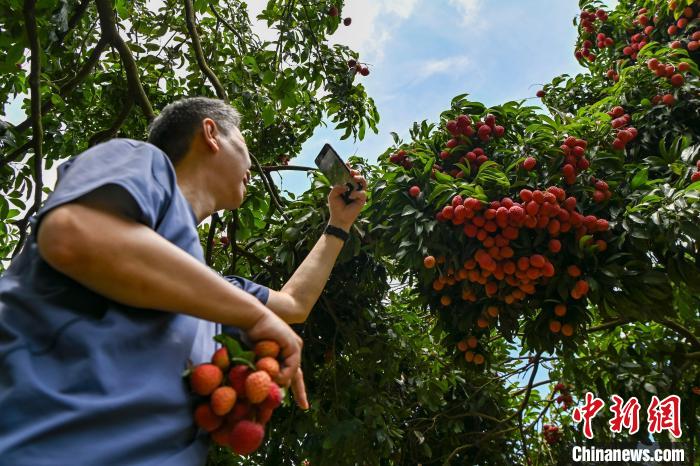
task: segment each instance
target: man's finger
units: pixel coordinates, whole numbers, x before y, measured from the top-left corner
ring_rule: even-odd
[[[359,175],[358,175],[354,177],[354,179],[362,188],[364,191],[367,187],[367,182],[365,178]]]
[[[291,388],[293,393],[297,404],[301,409],[305,410],[309,409],[309,405],[306,392],[302,369],[300,367],[297,372],[293,378]]]
[[[275,380],[280,385],[287,387],[289,386],[296,372],[299,368],[301,360],[301,346],[297,344],[287,344],[282,349],[282,356],[285,357],[283,366]]]

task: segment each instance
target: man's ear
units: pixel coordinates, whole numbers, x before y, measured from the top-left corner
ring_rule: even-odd
[[[219,134],[219,131],[215,121],[210,118],[206,118],[202,120],[202,136],[206,145],[210,148],[211,151],[217,153],[220,149],[218,138]]]

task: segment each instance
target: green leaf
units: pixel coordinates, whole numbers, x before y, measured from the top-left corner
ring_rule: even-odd
[[[263,109],[262,116],[263,122],[265,127],[267,127],[274,123],[275,119],[276,111],[270,104]]]

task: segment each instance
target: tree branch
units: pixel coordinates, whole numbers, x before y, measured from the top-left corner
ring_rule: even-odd
[[[20,236],[13,252],[13,259],[21,249],[25,240],[28,221],[32,214],[37,211],[42,202],[43,182],[43,153],[42,149],[43,139],[43,131],[41,115],[41,93],[40,86],[41,64],[41,50],[38,36],[35,9],[36,0],[25,0],[23,10],[27,36],[30,47],[30,73],[29,77],[31,102],[30,111],[33,135],[32,139],[34,151],[33,161],[34,181],[34,202],[19,225],[20,229]]]
[[[610,329],[622,325],[633,322],[634,321],[626,318],[621,318],[606,322],[597,326],[591,327],[587,329],[586,333],[591,333],[595,332]]]
[[[117,29],[111,0],[96,0],[101,29],[103,36],[117,49],[123,64],[127,77],[129,90],[149,121],[155,117],[152,107],[139,78],[138,69],[130,50],[119,34]]]
[[[247,46],[246,42],[242,36],[241,36],[239,31],[232,26],[226,19],[222,17],[215,7],[214,3],[209,3],[210,8],[217,19],[231,32],[238,38],[240,47],[243,52],[247,55]]]
[[[112,125],[108,128],[94,134],[88,141],[88,146],[91,147],[102,142],[114,137],[129,115],[134,105],[134,101],[133,97],[130,93],[127,97],[127,102],[122,106],[120,111]]]
[[[7,163],[14,162],[21,155],[25,153],[29,148],[33,146],[34,143],[32,139],[30,139],[21,146],[17,148],[7,155],[0,160],[0,169],[4,167]]]
[[[675,331],[686,338],[694,349],[700,350],[700,340],[689,330],[681,325],[681,324],[670,319],[660,318],[662,319],[655,319],[655,321]]]
[[[101,55],[109,43],[104,37],[101,37],[89,57],[75,76],[61,87],[58,94],[63,98],[67,96],[79,85],[85,80],[97,63]],[[21,155],[32,146],[32,142],[30,141],[16,149],[1,160],[0,161],[0,168],[4,167],[7,163],[15,161]],[[15,126],[13,130],[20,134],[27,130],[32,124],[31,116]],[[54,106],[51,100],[47,100],[41,104],[41,116],[46,115]]]
[[[526,437],[523,425],[523,421],[522,414],[529,400],[537,372],[538,372],[541,354],[541,351],[536,354],[533,364],[533,368],[531,376],[527,386],[526,393],[520,407],[517,412],[518,418],[518,424],[521,435],[523,453],[528,465],[532,463],[528,453]]]
[[[286,170],[299,171],[317,171],[317,168],[303,166],[283,165],[277,165],[273,166],[261,166],[262,170],[268,173],[272,171],[282,171]]]
[[[261,177],[266,188],[271,197],[274,204],[277,208],[285,221],[289,221],[289,219],[284,212],[282,207],[281,202],[274,186],[274,182],[269,178],[269,174],[265,172],[257,159],[253,154],[249,154],[258,171],[261,175]]]
[[[184,0],[185,6],[185,18],[188,31],[192,40],[192,47],[198,64],[201,70],[207,77],[212,84],[216,91],[217,96],[222,100],[228,102],[225,90],[216,76],[206,62],[199,37],[196,28],[194,13],[192,4],[192,0]]]

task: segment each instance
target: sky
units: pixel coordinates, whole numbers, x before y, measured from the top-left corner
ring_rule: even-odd
[[[458,94],[468,93],[470,98],[491,107],[512,100],[530,99],[531,104],[539,104],[535,94],[542,84],[561,74],[576,74],[585,70],[573,58],[576,30],[571,21],[579,12],[577,0],[531,0],[527,2],[512,0],[406,0],[401,2],[386,0],[348,0],[340,16],[353,18],[350,27],[341,26],[331,38],[332,42],[344,43],[360,53],[360,61],[369,63],[370,75],[356,77],[375,101],[381,117],[378,135],[368,131],[363,141],[340,140],[341,131],[320,127],[303,146],[301,154],[289,163],[314,167],[313,160],[325,142],[330,142],[343,158],[358,155],[372,162],[393,143],[390,132],[395,132],[408,140],[408,130],[414,121],[438,122],[440,112],[449,108],[451,99]],[[276,177],[285,189],[299,194],[310,187],[310,180],[304,172],[284,172]]]
[[[534,105],[540,101],[534,97],[540,85],[563,73],[574,74],[584,71],[572,57],[577,32],[571,21],[579,12],[576,0],[432,0],[347,0],[340,16],[353,18],[350,26],[340,26],[329,41],[347,45],[359,53],[360,61],[369,64],[370,76],[356,76],[374,100],[380,114],[379,134],[368,131],[363,141],[339,140],[343,132],[320,126],[304,145],[300,154],[289,163],[314,167],[313,160],[325,142],[330,142],[343,158],[358,155],[372,162],[393,143],[389,132],[395,132],[407,140],[409,128],[414,121],[437,121],[440,113],[449,107],[450,101],[457,94],[468,93],[472,99],[493,107],[511,100],[529,99]],[[311,179],[303,172],[278,172],[275,177],[282,188],[298,194],[309,188]],[[267,0],[250,0],[249,10],[256,32],[264,38],[275,39],[275,31],[267,30],[264,22],[254,21]],[[17,123],[25,119],[18,99],[5,108],[8,122]],[[53,186],[56,177],[53,172],[46,175],[47,186]],[[154,8],[163,0],[151,0]]]
[[[395,132],[408,140],[408,130],[414,121],[437,122],[440,113],[449,107],[451,99],[458,94],[468,93],[472,99],[493,107],[511,100],[529,99],[532,104],[540,103],[535,94],[541,86],[560,74],[575,74],[585,71],[574,59],[573,54],[577,31],[571,22],[579,12],[577,0],[417,0],[347,0],[340,16],[353,18],[350,26],[340,26],[329,41],[347,45],[359,53],[360,61],[369,64],[370,75],[356,77],[375,101],[381,117],[378,135],[368,131],[363,141],[339,140],[343,132],[321,127],[303,146],[302,152],[289,163],[297,165],[315,166],[313,160],[325,142],[330,142],[343,158],[358,155],[372,162],[393,143],[390,132]],[[310,188],[310,178],[305,173],[286,171],[275,174],[276,181],[284,189],[298,194]],[[15,101],[5,109],[9,121],[15,123],[24,120],[24,115]],[[275,32],[266,29],[265,23],[255,21],[255,30],[261,37],[274,39]],[[249,5],[251,18],[255,18],[267,2],[263,0],[250,0]],[[52,186],[56,176],[50,172],[47,176],[47,185]],[[547,377],[543,370],[537,380]]]

